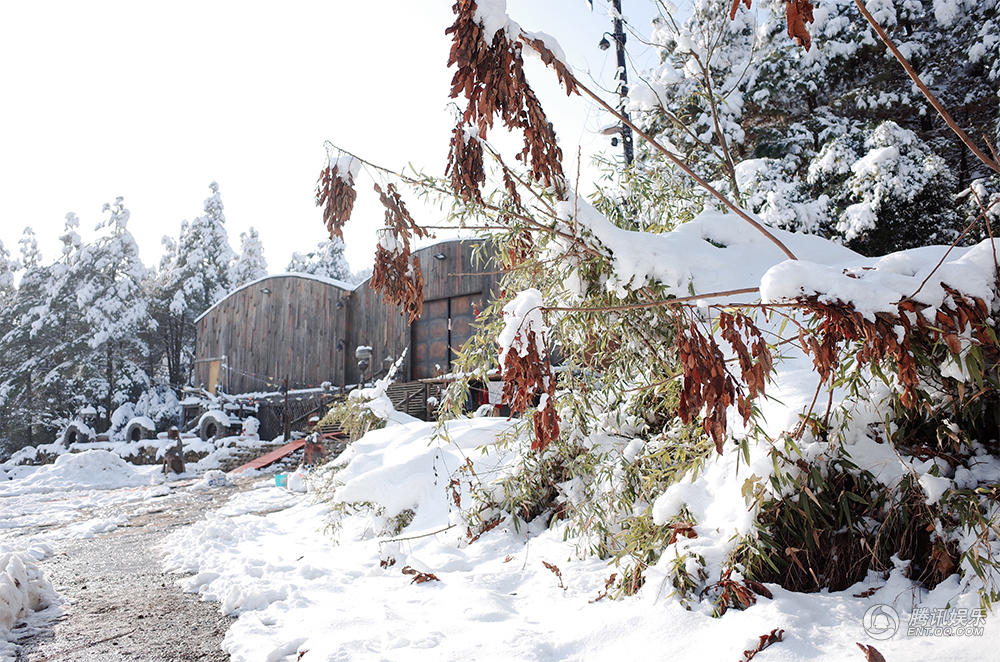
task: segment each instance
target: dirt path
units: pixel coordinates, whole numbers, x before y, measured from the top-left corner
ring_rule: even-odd
[[[162,573],[157,546],[171,530],[203,518],[205,513],[224,504],[234,493],[249,486],[249,480],[199,493],[180,489],[159,500],[110,506],[104,515],[127,515],[129,524],[90,539],[67,540],[58,545],[58,552],[41,564],[47,576],[64,600],[64,615],[50,627],[19,642],[22,646],[18,662],[135,660],[150,662],[229,660],[229,656],[221,650],[221,641],[233,618],[221,615],[217,604],[201,602],[197,596],[183,593],[176,584],[177,576]]]

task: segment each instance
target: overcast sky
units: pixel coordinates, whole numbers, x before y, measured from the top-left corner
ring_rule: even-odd
[[[238,250],[240,233],[253,225],[260,232],[271,272],[284,270],[292,251],[307,251],[325,236],[320,213],[312,201],[316,177],[324,161],[323,141],[328,139],[371,160],[399,169],[410,163],[435,175],[443,173],[452,121],[447,94],[452,72],[445,67],[449,46],[443,30],[452,22],[451,0],[327,0],[320,2],[217,2],[177,0],[167,3],[93,1],[4,3],[0,21],[0,240],[15,255],[21,230],[30,224],[39,236],[46,260],[54,259],[66,212],[77,212],[86,236],[102,218],[101,205],[121,194],[132,212],[131,228],[147,265],[157,263],[163,234],[176,236],[181,221],[199,215],[211,181],[219,182],[232,246]],[[579,72],[608,86],[614,71],[614,49],[602,52],[595,46],[610,25],[606,0],[595,0],[592,13],[585,0],[509,0],[509,14],[527,29],[543,30],[556,37]],[[608,146],[608,138],[591,134],[610,120],[578,97],[567,101],[547,71],[533,65],[527,73],[555,124],[567,157],[581,144],[585,156]],[[359,201],[346,233],[348,259],[356,271],[372,262],[375,229],[382,225],[382,212],[367,180],[359,185]],[[624,14],[645,32],[653,11],[649,0],[624,0]]]

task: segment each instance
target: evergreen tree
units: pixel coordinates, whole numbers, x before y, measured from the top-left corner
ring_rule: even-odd
[[[102,406],[102,418],[109,422],[112,411],[121,403],[137,397],[151,383],[144,369],[148,348],[141,338],[141,333],[156,323],[152,320],[143,284],[147,271],[139,257],[137,244],[127,228],[130,213],[119,196],[113,204],[104,205],[109,217],[97,227],[105,233],[93,243],[82,247],[72,273],[77,289],[76,303],[87,331],[86,340],[88,355],[78,362],[87,367],[84,382],[84,393]]]
[[[241,245],[240,256],[234,263],[230,279],[234,288],[255,280],[267,275],[267,264],[263,254],[263,247],[256,229],[251,227],[249,231],[240,235]]]
[[[11,257],[8,251],[0,241],[0,330],[6,330],[11,328],[11,319],[10,315],[16,295],[15,280],[14,276],[17,269],[17,263]],[[12,423],[9,408],[3,404],[6,399],[4,391],[0,390],[0,459],[16,449],[11,439]],[[5,359],[0,355],[0,371],[4,371],[7,367]],[[4,334],[0,331],[0,351],[3,351],[2,338]],[[4,388],[0,379],[0,389]],[[1,379],[5,372],[0,372]]]
[[[210,184],[212,194],[204,203],[205,214],[182,224],[178,242],[164,238],[165,254],[161,262],[152,297],[154,317],[157,323],[158,350],[166,364],[169,383],[176,386],[186,382],[190,373],[194,353],[195,331],[194,320],[232,289],[233,263],[235,256],[229,244],[222,204],[217,183]]]
[[[18,265],[16,261],[12,259],[9,252],[0,241],[0,310],[6,308],[10,303],[16,293],[15,282],[15,273],[18,269]]]
[[[13,298],[0,314],[0,410],[6,435],[15,448],[36,443],[38,427],[49,425],[65,411],[59,403],[50,402],[42,385],[43,378],[51,371],[53,354],[48,351],[52,344],[48,334],[51,329],[40,322],[48,306],[52,269],[41,265],[42,259],[33,230],[26,228],[19,241],[20,249],[21,278]]]
[[[32,269],[39,266],[42,258],[37,244],[37,240],[34,232],[31,227],[26,227],[22,233],[22,237],[18,240],[21,256],[21,266],[26,269]]]
[[[873,254],[929,243],[951,241],[963,224],[963,203],[955,198],[974,181],[990,175],[957,140],[860,15],[852,0],[834,0],[815,4],[811,49],[805,50],[788,38],[782,0],[762,0],[754,13],[741,8],[730,23],[728,0],[698,0],[690,19],[681,27],[666,16],[655,25],[654,40],[662,46],[663,63],[634,86],[631,108],[640,121],[675,147],[703,174],[715,180],[769,224],[836,237],[854,249]],[[995,35],[1000,24],[996,4],[957,0],[916,0],[904,3],[877,3],[871,11],[970,135],[995,135],[1000,128],[1000,110],[994,100],[1000,88],[1000,56]],[[642,167],[659,167],[660,157],[644,152]],[[760,24],[751,30],[754,15]]]
[[[44,297],[42,304],[31,309],[25,320],[30,327],[33,341],[40,345],[37,351],[40,366],[45,368],[38,373],[36,397],[42,399],[49,411],[56,416],[48,422],[53,424],[71,416],[89,401],[82,387],[87,378],[87,370],[80,358],[87,355],[86,338],[90,329],[85,325],[77,299],[79,284],[78,264],[83,244],[78,232],[79,220],[75,214],[69,212],[66,216],[64,231],[60,238],[62,245],[59,259],[47,267]]]
[[[348,263],[344,254],[345,245],[341,239],[335,237],[318,242],[316,249],[308,253],[294,253],[287,267],[287,271],[291,273],[303,273],[346,282],[354,282],[353,276]]]

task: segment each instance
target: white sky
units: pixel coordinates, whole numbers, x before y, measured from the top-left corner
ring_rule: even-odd
[[[445,67],[450,44],[443,31],[452,22],[451,0],[327,0],[319,2],[215,2],[179,0],[168,3],[96,0],[5,3],[0,29],[0,233],[0,241],[16,256],[21,230],[28,224],[36,230],[46,261],[55,258],[66,212],[80,215],[85,236],[102,219],[101,206],[121,194],[132,213],[131,228],[147,265],[158,262],[163,234],[176,236],[181,221],[199,215],[211,181],[219,182],[232,246],[238,251],[240,233],[253,225],[260,232],[271,271],[282,271],[293,251],[309,251],[326,233],[313,199],[315,179],[324,161],[323,141],[328,139],[368,159],[399,169],[410,163],[435,175],[443,173],[452,121],[447,94],[452,71]],[[606,0],[595,0],[592,14],[585,0],[510,0],[508,13],[527,29],[542,30],[557,37],[577,71],[609,86],[615,65],[613,48],[603,53],[595,46],[610,25]],[[550,73],[529,62],[529,78],[554,122],[572,170],[578,143],[585,155],[610,147],[607,138],[591,134],[610,120],[580,98],[565,99]],[[383,224],[381,209],[367,180],[360,183],[358,204],[346,230],[347,256],[355,271],[372,262],[375,229]],[[624,0],[624,14],[645,32],[654,10],[648,0]]]

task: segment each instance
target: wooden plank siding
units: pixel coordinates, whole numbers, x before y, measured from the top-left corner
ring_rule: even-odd
[[[414,380],[411,335],[411,328],[396,306],[391,307],[382,302],[381,295],[371,289],[369,281],[364,281],[351,296],[348,326],[349,349],[345,371],[348,383],[356,383],[360,377],[353,355],[355,347],[365,344],[373,348],[372,367],[377,372],[385,366],[387,358],[397,359],[405,348],[411,348],[397,381]],[[435,302],[465,295],[483,294],[484,302],[489,300],[497,290],[500,276],[494,273],[498,268],[492,259],[486,260],[474,257],[480,242],[475,240],[453,240],[436,244],[416,251],[424,278],[423,296],[425,309],[425,319],[432,314]],[[442,255],[444,259],[437,259],[434,255]]]
[[[337,349],[337,340],[345,340],[349,290],[318,280],[290,275],[281,275],[265,279],[231,293],[197,322],[197,358],[203,360],[195,364],[195,383],[207,386],[208,364],[203,359],[226,356],[222,378],[223,388],[230,393],[276,390],[275,384],[287,375],[292,388],[316,387],[326,380],[339,385],[343,380],[345,342]]]
[[[208,363],[203,360],[226,355],[228,369],[222,372],[223,388],[230,393],[277,390],[275,385],[287,374],[292,388],[317,386],[326,381],[339,385],[356,383],[360,378],[353,351],[361,344],[373,347],[372,367],[376,373],[385,367],[385,358],[396,359],[411,343],[411,329],[397,307],[386,305],[367,280],[352,291],[319,280],[287,274],[274,276],[234,291],[198,320],[194,382],[207,387]],[[424,277],[424,298],[426,310],[433,310],[435,301],[459,301],[464,312],[470,301],[488,301],[500,280],[492,260],[486,261],[472,257],[480,241],[452,239],[416,251]],[[466,338],[469,316],[466,310],[461,317],[461,331],[452,335],[454,340]],[[411,360],[406,361],[397,380],[408,381],[413,378]]]

